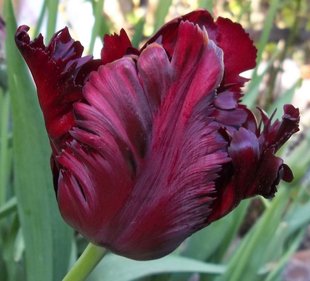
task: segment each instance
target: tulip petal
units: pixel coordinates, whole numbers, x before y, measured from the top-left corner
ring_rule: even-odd
[[[225,71],[223,81],[221,86],[225,88],[233,86],[236,88],[243,86],[244,82],[248,81],[248,79],[238,76],[243,72],[250,69],[254,68],[256,65],[256,55],[257,51],[253,44],[253,41],[249,37],[240,24],[234,23],[228,19],[219,17],[216,22],[217,30],[215,42],[223,50],[224,54]]]
[[[149,152],[146,156],[145,167],[132,191],[132,197],[136,200],[130,200],[120,216],[120,225],[125,225],[127,220],[132,221],[139,221],[138,225],[129,229],[121,235],[118,241],[119,245],[126,244],[128,248],[122,250],[129,252],[138,243],[140,248],[135,247],[135,258],[142,259],[161,256],[173,250],[182,240],[193,232],[205,226],[210,205],[213,199],[214,183],[217,178],[217,174],[221,169],[221,165],[229,161],[225,150],[227,143],[220,133],[220,128],[212,119],[207,117],[214,95],[214,91],[219,85],[223,70],[222,55],[219,49],[207,38],[207,34],[197,26],[188,22],[180,23],[177,43],[171,61],[173,77],[170,87],[155,118],[153,127],[152,140]],[[138,209],[135,202],[142,202]],[[193,40],[197,43],[192,45]],[[155,250],[153,245],[157,245]]]
[[[213,19],[211,15],[208,11],[204,10],[197,10],[187,14],[180,17],[176,18],[162,26],[157,33],[150,38],[145,44],[142,48],[143,50],[148,45],[154,42],[160,43],[165,49],[171,57],[177,40],[178,34],[178,29],[181,22],[188,21],[198,25],[201,29],[204,28],[208,31],[208,35],[211,39],[215,39],[216,26]]]
[[[228,153],[232,160],[231,166],[223,170],[226,174],[221,175],[225,180],[217,184],[217,198],[213,205],[212,212],[209,218],[210,221],[216,220],[225,215],[238,205],[241,200],[250,197],[257,195],[261,195],[267,198],[273,197],[277,190],[276,187],[279,183],[281,179],[288,182],[293,181],[293,174],[289,167],[283,163],[283,160],[275,155],[276,151],[287,141],[290,136],[299,130],[298,126],[299,120],[299,111],[291,105],[286,105],[284,108],[284,114],[281,122],[277,119],[272,125],[271,119],[261,111],[264,128],[261,133],[256,130],[247,129],[243,127],[233,133],[231,142],[228,149]]]
[[[133,53],[134,54],[139,54],[138,50],[134,49],[124,29],[121,29],[120,34],[120,35],[115,34],[113,35],[105,35],[103,40],[104,42],[104,46],[101,51],[101,59],[103,64],[106,64],[114,61],[124,56],[124,55]]]
[[[92,73],[84,89],[85,102],[79,102],[74,105],[77,126],[69,132],[76,142],[67,143],[68,147],[57,159],[61,168],[58,196],[62,214],[70,224],[91,240],[107,247],[117,253],[137,259],[145,259],[158,257],[173,250],[177,245],[194,231],[205,226],[210,204],[213,200],[215,182],[221,169],[222,164],[230,161],[226,151],[227,141],[224,137],[220,126],[211,116],[215,89],[219,86],[223,73],[223,61],[222,52],[209,40],[205,31],[190,22],[180,23],[175,49],[170,61],[165,50],[156,43],[149,45],[137,59],[127,56],[100,67],[97,72]],[[84,211],[79,210],[80,218],[75,219],[74,209],[85,205],[73,202],[71,207],[62,206],[71,202],[66,199],[79,200],[84,196],[86,204]],[[90,220],[87,215],[91,211],[97,220]],[[94,198],[101,198],[99,206]],[[81,195],[77,197],[71,194],[77,192]],[[131,222],[140,221],[137,225]],[[100,212],[101,207],[105,212]]]
[[[207,30],[208,37],[215,42],[216,45],[223,50],[225,70],[223,80],[221,84],[221,91],[226,89],[229,87],[239,92],[239,89],[248,79],[238,76],[245,71],[254,68],[256,64],[256,55],[257,51],[251,40],[240,24],[231,22],[231,20],[219,17],[215,23],[209,12],[205,10],[197,10],[175,19],[166,24],[152,37],[147,42],[144,47],[153,42],[157,42],[163,45],[167,52],[171,55],[175,47],[178,30],[181,23],[185,21],[189,21],[194,23]]]
[[[48,46],[44,46],[43,38],[41,34],[31,42],[28,33],[29,27],[25,26],[20,26],[16,33],[16,43],[31,71],[37,87],[39,100],[43,112],[48,133],[51,139],[57,140],[67,133],[74,123],[74,119],[72,111],[72,104],[77,101],[82,99],[82,87],[86,78],[91,71],[96,69],[99,65],[98,61],[93,61],[91,57],[82,57],[83,47],[79,42],[72,39],[67,28],[62,29],[54,35]]]
[[[262,133],[260,137],[260,142],[266,147],[274,147],[275,151],[276,151],[295,133],[299,130],[299,124],[300,118],[298,109],[291,105],[284,105],[283,110],[284,108],[284,114],[282,118],[282,122],[277,120],[271,125],[271,118],[269,119],[261,110],[262,119],[264,123],[264,128]]]

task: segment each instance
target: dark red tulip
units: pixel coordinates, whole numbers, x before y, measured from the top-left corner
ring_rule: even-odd
[[[82,56],[83,46],[71,38],[66,28],[55,34],[48,46],[44,45],[42,35],[30,42],[26,27],[21,25],[16,34],[16,42],[32,73],[38,90],[38,94],[52,148],[52,169],[59,208],[65,220],[93,243],[104,246],[116,253],[134,259],[152,259],[161,257],[173,251],[185,238],[231,211],[243,199],[257,195],[272,197],[280,180],[291,181],[293,177],[291,171],[275,153],[298,129],[299,111],[291,105],[285,105],[283,119],[272,122],[262,111],[260,126],[250,110],[239,102],[242,97],[241,88],[247,80],[239,74],[255,66],[256,50],[248,36],[239,24],[223,18],[213,19],[207,11],[199,10],[173,20],[164,26],[139,50],[134,49],[124,30],[119,35],[105,36],[100,60]]]

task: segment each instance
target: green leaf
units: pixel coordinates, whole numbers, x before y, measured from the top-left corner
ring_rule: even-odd
[[[9,143],[10,139],[10,128],[9,124],[10,110],[10,98],[8,93],[3,93],[0,87],[0,207],[3,205],[7,197],[7,193],[10,176],[10,173],[12,165],[11,152],[11,148]]]
[[[248,204],[251,200],[245,200],[232,212],[226,216],[219,220],[214,222],[210,225],[191,236],[185,243],[185,249],[182,253],[182,255],[190,258],[217,263],[222,261],[223,257],[229,248],[230,245],[233,241],[242,222],[246,212]],[[190,276],[183,274],[175,274],[168,280],[173,281],[187,281]],[[206,280],[210,280],[211,276],[205,276]]]
[[[7,31],[6,45],[9,80],[9,91],[11,96],[13,119],[13,136],[14,178],[15,192],[18,204],[18,212],[25,243],[25,259],[27,270],[27,281],[51,281],[60,280],[67,270],[71,244],[70,239],[72,231],[65,225],[60,217],[56,203],[55,196],[52,184],[49,164],[50,150],[34,87],[28,71],[15,45],[14,36],[16,29],[16,24],[11,1],[5,0],[5,15]]]
[[[298,231],[300,228],[305,227],[310,223],[310,202],[308,201],[307,203],[303,204],[298,204],[296,208],[291,212],[287,215],[286,222],[288,225],[289,233],[292,234],[296,231]]]
[[[132,45],[137,48],[139,47],[139,43],[142,41],[143,37],[143,31],[145,23],[145,17],[141,17],[136,24],[134,30],[135,30],[134,34],[132,38]]]
[[[3,251],[3,258],[5,262],[6,266],[7,274],[7,281],[18,281],[25,280],[25,269],[22,262],[15,260],[16,254],[16,244],[18,233],[20,233],[20,226],[19,221],[16,214],[10,221],[9,225],[7,225],[6,230],[6,234],[3,238],[3,245],[1,250]]]
[[[272,0],[269,7],[264,23],[264,25],[260,39],[257,48],[258,50],[256,62],[258,66],[261,63],[264,50],[268,42],[269,37],[273,26],[274,19],[278,10],[280,6],[281,2],[280,0]],[[264,74],[258,75],[258,67],[256,67],[252,75],[252,79],[247,89],[247,93],[242,101],[249,107],[253,107],[258,96],[259,92],[259,85],[261,84]],[[281,54],[279,50],[268,63],[268,66],[264,72],[270,67],[276,57]]]
[[[263,52],[268,42],[269,38],[273,25],[275,17],[279,7],[280,7],[282,1],[280,0],[271,0],[269,8],[265,18],[264,24],[261,36],[258,45],[257,50],[258,48],[257,59],[257,64],[261,63]]]
[[[302,80],[301,79],[297,81],[296,81],[291,88],[288,89],[279,97],[272,103],[268,111],[268,114],[271,115],[274,111],[274,110],[278,109],[275,114],[274,116],[274,120],[277,119],[281,118],[282,114],[283,114],[283,110],[278,110],[280,109],[286,104],[291,103],[295,92],[301,85]]]
[[[308,168],[310,164],[310,152],[309,148],[310,142],[310,130],[305,129],[299,140],[297,138],[297,141],[293,146],[292,150],[289,155],[286,155],[285,160],[288,165],[293,168],[292,169],[294,174],[294,181],[298,181],[305,177],[308,170]]]
[[[155,12],[154,27],[154,31],[158,30],[163,24],[165,21],[165,19],[169,11],[169,9],[172,3],[172,0],[159,0],[158,3],[157,8]]]
[[[213,6],[214,8],[213,0],[199,0],[198,3],[198,7],[206,9],[211,13],[213,12]]]
[[[90,281],[128,281],[150,275],[174,272],[196,272],[214,274],[219,274],[224,273],[225,267],[221,265],[206,263],[192,259],[171,255],[157,260],[147,261],[136,261],[115,255],[109,254],[103,259],[88,279]]]
[[[101,30],[100,31],[100,27],[106,27],[104,19],[102,15],[103,11],[104,0],[99,0],[97,1],[96,1],[93,7],[94,7],[94,10],[95,20],[91,35],[90,43],[89,48],[89,53],[92,54],[94,49],[95,41]]]
[[[254,108],[253,107],[260,92],[260,86],[263,80],[263,79],[274,62],[278,57],[280,54],[280,50],[277,50],[272,57],[268,62],[263,72],[260,74],[257,73],[258,67],[255,69],[251,79],[252,79],[250,83],[249,83],[245,92],[245,95],[242,101],[245,104],[250,108]]]
[[[236,233],[242,222],[248,206],[249,200],[242,202],[240,206],[232,212],[223,218],[213,223],[209,226],[195,234],[190,238],[189,238],[184,255],[193,258],[201,260],[207,260],[211,259],[217,262],[221,259],[223,255],[227,250],[230,244],[235,237]]]
[[[270,272],[265,280],[265,281],[269,281],[282,280],[282,271],[285,265],[289,259],[296,251],[300,245],[301,242],[305,234],[305,231],[300,231],[295,237],[293,241],[289,247],[286,247],[286,251],[284,252],[274,268]]]
[[[12,197],[11,199],[6,202],[2,207],[1,205],[0,212],[0,220],[15,212],[17,208],[17,202],[16,197]]]
[[[289,199],[287,192],[283,187],[278,193],[270,206],[264,213],[260,219],[242,241],[237,250],[232,257],[227,266],[227,271],[221,276],[215,279],[217,281],[235,281],[246,280],[257,281],[262,279],[258,274],[259,269],[262,268],[270,253],[266,250],[272,242],[271,242],[281,221],[281,217]]]
[[[48,16],[47,29],[46,40],[48,41],[51,39],[55,32],[56,25],[58,12],[58,8],[59,0],[47,0],[47,6]],[[42,13],[44,14],[44,5]]]
[[[50,0],[44,0],[43,4],[42,5],[38,20],[37,21],[35,29],[34,34],[36,37],[39,35],[40,30],[42,26],[43,20],[47,10],[47,2]]]

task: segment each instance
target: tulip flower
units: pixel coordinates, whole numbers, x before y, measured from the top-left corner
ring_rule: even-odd
[[[27,33],[28,27],[20,26],[16,34],[16,43],[30,69],[37,87],[38,95],[52,149],[51,165],[58,204],[63,218],[75,229],[93,243],[105,247],[115,253],[134,259],[143,260],[159,258],[170,253],[192,234],[232,211],[243,199],[258,195],[270,198],[275,195],[280,179],[289,182],[293,179],[291,170],[275,152],[298,130],[299,111],[291,105],[285,105],[283,119],[274,121],[261,110],[261,122],[257,122],[253,114],[241,101],[243,95],[242,88],[247,80],[239,74],[255,67],[256,49],[241,25],[220,17],[215,20],[206,10],[198,10],[168,22],[139,50],[133,47],[125,31],[121,30],[120,35],[105,35],[100,59],[82,55],[83,46],[71,38],[67,28],[56,33],[48,45],[44,45],[42,34],[32,41]]]

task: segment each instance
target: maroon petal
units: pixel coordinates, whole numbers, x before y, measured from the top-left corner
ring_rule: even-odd
[[[283,163],[283,160],[275,155],[276,151],[284,144],[292,134],[298,131],[299,115],[299,110],[290,105],[284,106],[284,115],[281,122],[277,120],[272,124],[268,116],[261,112],[264,128],[261,133],[250,130],[243,127],[233,133],[231,141],[228,149],[228,153],[232,161],[227,167],[222,170],[222,180],[217,183],[217,195],[212,209],[212,213],[208,218],[210,222],[219,218],[225,215],[233,209],[243,199],[257,195],[261,195],[267,198],[272,198],[277,190],[276,187],[279,183],[281,179],[288,182],[293,181],[293,174],[289,167]]]
[[[87,103],[81,102],[75,105],[78,126],[71,131],[72,137],[79,142],[68,143],[68,147],[58,160],[66,177],[60,177],[58,187],[58,201],[62,215],[71,225],[95,243],[106,244],[109,248],[116,247],[111,241],[122,234],[117,232],[125,231],[128,223],[121,227],[118,223],[113,220],[126,205],[126,201],[131,194],[137,177],[143,169],[145,155],[151,127],[152,115],[149,103],[139,79],[135,62],[131,57],[125,57],[108,64],[102,66],[90,76],[89,80],[84,89],[84,95]],[[164,66],[169,62],[165,54],[159,50],[154,58],[158,64]],[[78,201],[85,195],[85,204],[81,205]],[[77,199],[68,202],[68,198]],[[82,206],[85,210],[76,210]],[[76,192],[80,194],[77,198]]]
[[[104,46],[101,51],[101,59],[103,64],[109,63],[114,61],[122,57],[126,54],[139,54],[138,50],[134,49],[124,29],[121,29],[120,34],[120,35],[115,34],[113,35],[105,35],[103,40],[104,42]]]
[[[67,147],[57,160],[61,168],[58,187],[58,200],[62,214],[68,222],[93,242],[107,247],[117,253],[136,259],[148,259],[162,256],[173,250],[189,235],[206,225],[206,218],[210,211],[210,205],[213,200],[215,183],[223,163],[230,161],[226,153],[227,141],[222,135],[220,126],[210,117],[215,90],[219,86],[223,73],[222,53],[207,37],[206,31],[191,23],[185,22],[180,24],[177,40],[171,61],[162,47],[155,43],[148,46],[141,54],[137,61],[133,57],[127,56],[101,67],[91,75],[84,89],[84,96],[87,103],[80,102],[75,105],[76,125],[71,132],[74,141],[67,143]]]
[[[204,10],[197,10],[180,17],[176,18],[162,26],[157,33],[150,38],[142,48],[142,51],[148,45],[154,42],[156,42],[162,45],[170,56],[171,56],[174,50],[178,35],[178,29],[181,22],[188,21],[195,23],[193,24],[198,24],[200,28],[206,28],[208,35],[211,39],[215,39],[216,26],[213,19],[211,15],[208,11]]]
[[[252,41],[249,36],[244,30],[241,25],[237,23],[233,23],[231,20],[219,17],[216,22],[217,29],[215,42],[223,50],[224,54],[225,72],[223,81],[221,86],[225,88],[231,86],[240,87],[248,80],[238,75],[245,71],[254,68],[256,65],[256,55],[257,51]]]
[[[275,151],[276,151],[295,133],[299,130],[299,124],[300,118],[298,109],[291,105],[286,105],[282,108],[284,109],[284,114],[281,121],[277,120],[271,125],[271,118],[269,119],[261,110],[262,119],[264,124],[264,128],[262,133],[260,137],[260,142],[266,147],[274,147]]]
[[[163,45],[167,52],[171,55],[175,47],[178,30],[180,23],[187,20],[194,23],[207,30],[209,38],[214,41],[216,45],[222,49],[224,54],[224,62],[225,68],[224,77],[221,86],[221,90],[231,86],[237,91],[247,80],[247,79],[240,77],[240,73],[255,67],[256,63],[256,53],[257,51],[248,35],[239,23],[233,23],[230,19],[218,18],[215,23],[209,12],[205,10],[198,10],[175,19],[166,24],[145,44],[144,48],[149,44],[153,42],[157,42]]]
[[[257,136],[244,128],[241,128],[233,134],[230,145],[228,149],[228,153],[232,160],[230,164],[223,169],[221,181],[217,183],[217,195],[212,208],[212,214],[208,217],[209,222],[216,220],[225,215],[238,205],[241,200],[249,195],[248,187],[256,173],[257,168],[260,158],[261,153]]]
[[[214,102],[215,106],[220,109],[227,110],[232,110],[236,108],[237,108],[238,104],[239,94],[231,91],[225,91],[218,94]]]
[[[228,130],[232,134],[241,127],[245,127],[255,134],[257,134],[258,130],[256,121],[255,117],[252,112],[243,105],[239,104],[240,92],[234,92],[229,90],[225,90],[217,94],[214,100],[214,109],[211,115]]]
[[[71,37],[67,28],[61,30],[54,35],[48,46],[44,46],[42,34],[31,42],[27,32],[30,28],[26,26],[20,26],[16,33],[16,43],[31,71],[37,87],[39,100],[44,116],[47,130],[50,138],[55,140],[61,138],[74,125],[74,119],[72,111],[72,104],[77,101],[82,99],[82,86],[89,73],[97,68],[99,64],[97,61],[92,61],[92,57],[82,57],[83,47],[79,42],[75,42]]]

